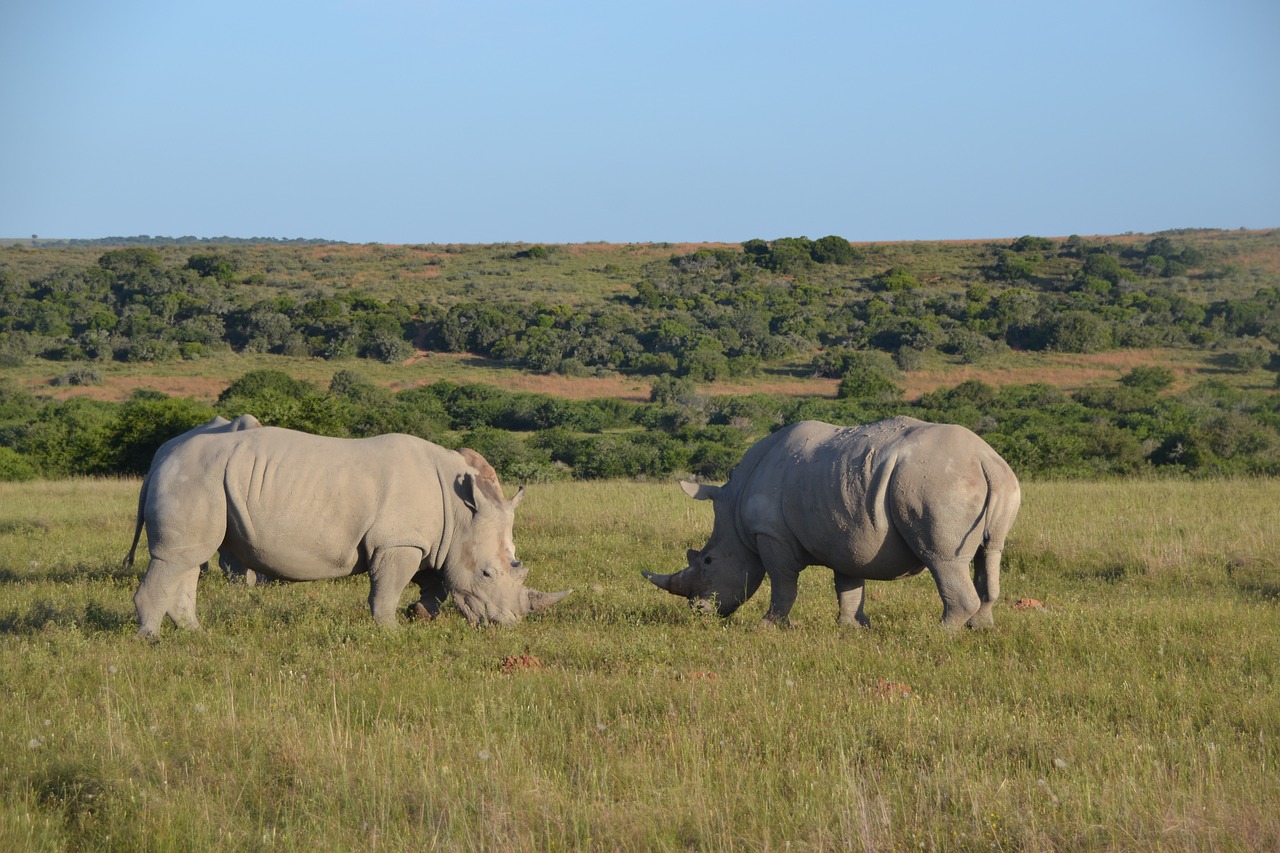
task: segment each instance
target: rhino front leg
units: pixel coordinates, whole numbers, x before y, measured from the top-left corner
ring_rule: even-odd
[[[425,619],[434,619],[439,616],[443,604],[448,594],[444,583],[443,576],[440,572],[430,569],[422,569],[412,578],[412,582],[418,584],[420,591],[420,600],[409,607],[410,618]]]
[[[789,618],[789,614],[797,598],[799,572],[804,568],[804,564],[796,558],[791,549],[771,537],[759,536],[757,540],[757,548],[770,582],[770,606],[764,618],[765,623],[777,625],[787,625]]]
[[[169,615],[180,627],[199,628],[195,613],[195,595],[199,574],[199,564],[184,566],[153,557],[133,599],[140,627],[138,634],[139,638],[149,639],[158,636],[165,616]]]
[[[870,627],[870,621],[864,611],[865,593],[865,579],[852,577],[836,572],[834,578],[835,588],[840,609],[838,620],[839,624],[846,625],[858,625],[864,627]]]
[[[978,612],[982,603],[969,572],[969,561],[940,561],[928,566],[937,586],[943,605],[942,623],[949,629],[954,630],[961,628]]]
[[[373,618],[380,626],[396,627],[396,611],[403,592],[417,572],[423,559],[423,551],[411,545],[377,549],[371,558],[369,571],[371,582],[369,604]]]

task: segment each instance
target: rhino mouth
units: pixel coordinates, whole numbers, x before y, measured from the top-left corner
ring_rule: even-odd
[[[478,597],[465,594],[455,594],[454,599],[455,603],[464,616],[472,625],[483,626],[490,624],[512,624],[518,622],[526,615],[543,611],[558,603],[572,593],[572,588],[551,593],[525,587],[520,592],[517,606],[513,608],[489,605]]]

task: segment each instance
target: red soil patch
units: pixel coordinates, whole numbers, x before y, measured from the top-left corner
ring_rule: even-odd
[[[1038,599],[1026,597],[1019,599],[1013,603],[1012,607],[1016,610],[1043,609],[1045,604]]]
[[[542,664],[538,658],[527,654],[523,654],[516,656],[509,656],[504,659],[502,663],[502,672],[509,674],[521,671],[536,671],[542,669]]]
[[[884,678],[879,678],[875,688],[875,693],[881,698],[887,699],[908,698],[912,695],[912,688],[908,685],[904,683],[888,680]]]

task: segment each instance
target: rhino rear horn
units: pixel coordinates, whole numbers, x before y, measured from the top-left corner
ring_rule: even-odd
[[[526,596],[529,612],[540,612],[549,608],[562,600],[572,593],[572,589],[549,593],[530,588],[525,589]]]

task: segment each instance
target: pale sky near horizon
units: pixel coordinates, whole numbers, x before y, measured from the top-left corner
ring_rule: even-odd
[[[836,234],[857,241],[993,238],[1150,232],[1182,227],[1280,227],[1280,4],[1272,0],[1083,0],[1079,2],[697,2],[628,3],[399,0],[178,0],[14,0],[0,19],[0,91],[6,120],[0,136],[0,237],[231,236],[402,243],[728,241]]]

